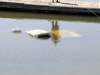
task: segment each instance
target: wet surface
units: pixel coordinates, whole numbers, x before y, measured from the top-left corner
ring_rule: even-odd
[[[73,17],[68,15],[64,16],[60,15],[59,16],[55,15],[51,16],[42,14],[26,13],[20,13],[8,12],[4,13],[0,12],[2,13],[0,20],[0,61],[0,75],[99,75],[100,73],[100,47],[100,26],[99,19],[95,17],[89,17],[75,16]],[[45,40],[37,39],[35,39],[27,34],[25,31],[29,30],[33,30],[36,29],[42,29],[53,33],[53,37]],[[11,30],[14,28],[21,28],[22,32],[16,34],[11,32]]]

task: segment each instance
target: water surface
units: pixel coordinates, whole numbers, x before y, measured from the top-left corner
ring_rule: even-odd
[[[100,19],[96,17],[92,17],[69,15],[60,15],[40,14],[33,13],[13,12],[8,12],[0,11],[0,58],[0,75],[99,75],[100,73],[100,37]],[[35,39],[26,33],[25,31],[31,30],[35,30],[33,29],[41,29],[54,33],[54,38],[44,39],[46,40],[39,39]],[[23,32],[19,33],[13,33],[10,31],[14,28],[21,28]]]

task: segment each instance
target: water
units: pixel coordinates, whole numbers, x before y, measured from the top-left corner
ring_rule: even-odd
[[[57,15],[29,13],[17,12],[8,12],[0,11],[0,58],[0,75],[99,75],[100,73],[100,47],[100,19],[99,19],[96,17],[88,17],[69,15]],[[41,29],[54,33],[55,37],[44,40],[40,39],[35,39],[26,33],[25,31],[31,30],[35,30],[33,29]],[[22,32],[20,33],[15,33],[11,32],[13,28],[21,28]]]

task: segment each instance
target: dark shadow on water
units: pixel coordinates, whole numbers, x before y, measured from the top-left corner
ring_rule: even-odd
[[[46,35],[42,36],[44,35],[36,37],[29,34],[31,37],[32,38],[40,40],[46,40],[50,39],[50,36]]]
[[[51,13],[53,12],[46,13],[42,12],[44,13],[41,12],[40,14],[37,10],[37,12],[33,12],[29,11],[31,12],[17,11],[15,11],[11,10],[13,11],[8,10],[10,11],[0,9],[0,17],[3,18],[7,18],[20,19],[27,19],[25,18],[32,19],[38,19],[51,20],[55,20],[60,21],[58,20],[63,21],[61,20],[65,21],[69,21],[76,22],[76,21],[87,22],[100,23],[100,19],[98,18],[92,13],[85,16],[84,17],[84,13],[81,12],[82,15],[67,14],[62,13],[64,14],[59,14],[59,12],[58,12],[53,13],[55,12]],[[93,15],[94,16],[89,16],[89,15]]]
[[[42,33],[42,35],[34,36],[33,36],[29,34],[32,38],[36,39],[45,40],[51,39],[56,46],[58,42],[60,42],[59,38],[61,38],[61,34],[59,32],[59,26],[57,21],[55,20],[56,21],[52,21],[52,25],[51,32],[43,35]]]
[[[21,34],[21,31],[17,32],[19,31],[15,32],[11,32],[14,34]]]

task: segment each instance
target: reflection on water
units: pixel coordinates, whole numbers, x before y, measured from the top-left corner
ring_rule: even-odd
[[[52,21],[52,27],[51,31],[52,35],[52,41],[53,41],[55,45],[60,41],[59,38],[61,38],[62,36],[62,38],[75,37],[80,37],[80,35],[76,33],[69,30],[59,30],[59,28],[58,21],[54,20],[56,21]]]
[[[82,36],[70,30],[61,30],[60,33],[62,37],[67,38],[72,38],[78,37]]]
[[[22,32],[11,32],[14,34],[20,34]]]
[[[67,16],[63,16],[51,15],[53,16],[48,15],[29,13],[23,13],[3,12],[5,13],[0,12],[0,58],[0,75],[100,75],[100,31],[100,19],[96,18],[86,17],[78,17],[66,15]],[[55,47],[51,40],[51,38],[47,40],[40,40],[30,39],[30,36],[25,33],[24,31],[26,31],[32,29],[32,30],[37,29],[37,28],[45,30],[50,31],[53,33],[53,42],[58,45]],[[21,34],[15,35],[14,36],[11,32],[11,29],[16,28],[18,28],[17,27],[22,29],[23,33],[22,31]],[[61,40],[61,42],[57,42],[60,40]],[[78,37],[80,37],[79,38],[75,38]],[[81,37],[78,36],[83,36]]]
[[[50,32],[51,36],[47,35],[50,33],[48,31],[48,34],[44,34],[43,36],[43,33],[41,37],[36,37],[32,35],[30,36],[33,37],[35,39],[48,40],[50,38],[53,42],[55,45],[59,42],[61,41],[58,39],[63,38],[70,38],[74,37],[72,38],[76,37],[80,37],[80,35],[72,31],[68,30],[59,30],[59,28],[58,21],[54,20],[56,21],[52,20],[52,28]],[[30,33],[32,33],[39,34],[37,32],[33,30],[34,31]],[[37,31],[39,31],[38,29]]]
[[[52,27],[51,31],[52,35],[52,41],[53,41],[55,45],[59,42],[59,37],[60,39],[61,35],[59,32],[59,26],[57,21],[52,21]]]
[[[42,35],[38,36],[34,36],[29,34],[32,38],[40,40],[46,40],[51,39],[49,38],[52,37],[47,34],[40,36]]]
[[[89,16],[80,16],[76,15],[78,16],[72,15],[59,15],[59,16],[55,14],[54,15],[52,14],[53,15],[49,14],[41,14],[35,13],[31,13],[23,12],[25,13],[21,12],[9,12],[11,11],[7,12],[8,11],[4,12],[6,11],[0,11],[0,17],[4,18],[8,18],[21,19],[39,19],[44,20],[42,19],[46,20],[44,19],[51,20],[55,20],[60,21],[58,20],[66,21],[70,21],[74,22],[72,21],[76,22],[80,22],[78,21],[85,22],[98,23],[100,23],[100,22],[99,18],[98,18],[94,16],[95,17],[91,16],[93,17]]]
[[[12,33],[17,34],[21,33],[23,31],[12,31]]]

